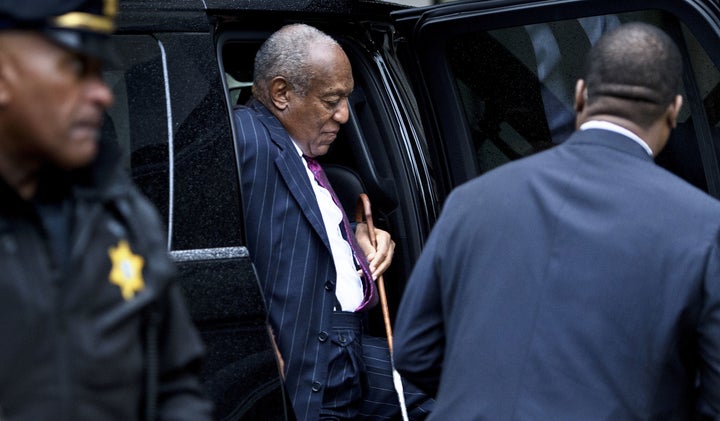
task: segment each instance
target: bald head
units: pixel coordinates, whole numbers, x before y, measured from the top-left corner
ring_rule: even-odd
[[[612,115],[632,121],[640,127],[648,127],[663,115],[668,105],[672,104],[679,92],[682,79],[682,57],[677,47],[670,37],[658,28],[644,23],[629,23],[621,26],[603,36],[591,50],[587,58],[586,69],[587,105],[591,113]]]

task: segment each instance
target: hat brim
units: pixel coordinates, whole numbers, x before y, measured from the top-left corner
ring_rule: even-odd
[[[52,41],[67,49],[98,59],[106,65],[115,66],[120,64],[119,56],[111,40],[109,35],[73,30],[58,28],[46,28],[41,32]]]

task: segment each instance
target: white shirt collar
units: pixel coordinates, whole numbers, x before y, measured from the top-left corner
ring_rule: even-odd
[[[631,131],[618,125],[607,121],[592,120],[586,122],[580,126],[580,130],[595,129],[601,129],[611,131],[625,136],[631,139],[643,147],[648,154],[653,158],[653,153],[648,144],[637,135]]]
[[[290,138],[292,143],[296,150],[298,154],[302,157],[303,155],[303,153],[301,149],[297,144],[297,143],[294,139]]]

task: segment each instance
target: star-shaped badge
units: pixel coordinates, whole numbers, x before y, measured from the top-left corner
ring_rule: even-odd
[[[133,253],[126,240],[120,240],[116,247],[110,247],[108,251],[109,256],[112,262],[112,268],[109,275],[110,282],[117,285],[120,289],[123,297],[126,301],[132,299],[136,293],[144,288],[144,280],[142,276],[142,270],[144,263],[143,257]]]

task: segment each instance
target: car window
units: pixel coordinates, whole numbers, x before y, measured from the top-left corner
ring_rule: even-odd
[[[222,83],[217,69],[206,68],[215,64],[214,49],[208,38],[186,34],[158,39],[148,35],[117,35],[112,38],[120,61],[104,71],[104,78],[115,94],[115,101],[107,116],[102,136],[117,141],[125,152],[125,166],[139,187],[157,207],[167,230],[170,250],[183,250],[240,246],[242,229],[238,182],[231,131],[222,91]]]
[[[104,120],[102,135],[110,141],[117,141],[123,150],[125,169],[131,173],[134,181],[143,192],[157,207],[167,229],[169,221],[169,183],[167,110],[161,51],[156,40],[149,36],[116,36],[114,45],[117,53],[118,62],[104,70],[103,77],[113,92],[115,99]]]
[[[451,40],[447,50],[447,57],[471,133],[478,172],[483,173],[505,163],[543,150],[563,142],[574,129],[573,97],[575,82],[583,74],[584,58],[590,48],[604,32],[628,21],[644,21],[661,27],[673,36],[692,63],[692,71],[686,77],[682,93],[687,102],[680,114],[678,128],[674,132],[665,151],[656,158],[658,163],[705,191],[708,189],[695,128],[698,122],[693,119],[693,108],[688,103],[688,93],[695,93],[697,88],[688,89],[688,84],[697,84],[702,96],[704,110],[713,127],[718,127],[720,114],[717,109],[718,72],[703,49],[687,28],[677,25],[677,21],[656,10],[615,15],[605,15],[534,24],[465,34]]]
[[[211,37],[204,34],[166,34],[159,38],[166,52],[168,73],[168,91],[172,101],[174,185],[172,250],[240,246],[243,229],[237,167],[234,156],[234,146],[223,88],[223,83],[215,54],[215,46]]]

